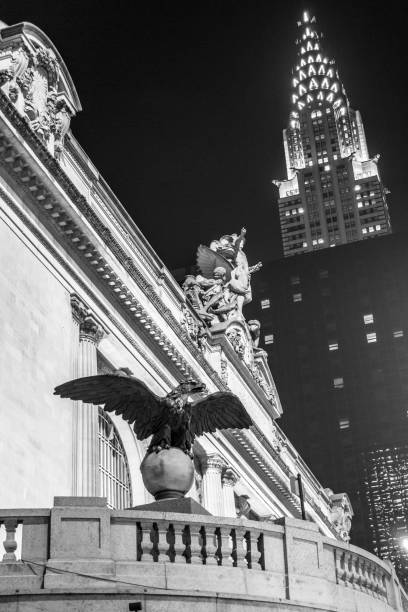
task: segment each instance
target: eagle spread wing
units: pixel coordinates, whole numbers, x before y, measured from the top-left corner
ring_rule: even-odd
[[[201,435],[205,432],[213,432],[218,429],[241,428],[248,428],[253,424],[251,419],[239,398],[232,393],[222,392],[218,392],[210,395],[192,405],[191,428],[192,437]]]
[[[134,377],[111,374],[104,374],[81,378],[67,382],[56,387],[54,391],[55,395],[97,405],[104,405],[104,410],[121,416],[134,428],[137,438],[141,440],[156,432],[167,420],[168,411],[161,399],[149,390],[144,383]]]
[[[213,271],[218,267],[224,267],[226,271],[226,278],[228,282],[231,277],[232,265],[222,255],[203,245],[199,245],[197,252],[197,265],[204,277],[209,278],[213,278]]]

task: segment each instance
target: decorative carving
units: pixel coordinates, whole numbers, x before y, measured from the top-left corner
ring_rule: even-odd
[[[182,319],[182,323],[192,341],[199,347],[197,348],[203,349],[204,345],[204,339],[207,334],[204,327],[203,323],[199,320],[198,323],[191,313],[189,308],[184,304],[181,305],[183,315]]]
[[[71,294],[70,299],[73,319],[79,324],[83,323],[88,313],[88,308],[80,298],[75,294]]]
[[[53,52],[49,48],[38,47],[35,56],[35,64],[39,67],[41,67],[45,69],[47,73],[49,85],[52,87],[55,85],[58,79],[57,65],[57,60]]]
[[[202,461],[202,466],[204,473],[211,471],[221,474],[223,470],[226,466],[226,462],[220,455],[216,454],[212,454],[206,456]]]
[[[272,436],[270,437],[269,438],[269,442],[276,452],[280,453],[284,447],[285,446],[285,442],[284,438],[280,435],[276,427],[277,426],[273,426],[272,432]]]
[[[0,71],[0,87],[2,86],[12,79],[14,75],[14,73],[12,69],[8,68],[9,69],[4,69]]]
[[[221,378],[225,385],[228,385],[228,363],[226,359],[222,357],[221,358]]]
[[[84,319],[80,323],[80,341],[88,341],[92,342],[98,346],[99,343],[105,335],[105,331],[98,321],[97,321],[93,315],[87,314]]]
[[[257,360],[266,354],[263,350],[254,347],[254,334],[251,337],[249,325],[243,322],[237,321],[230,324],[227,328],[225,334],[235,351],[239,357],[247,367],[252,376],[258,385],[263,391],[270,401],[275,399],[274,391],[265,376],[263,369]],[[260,326],[255,325],[256,321],[252,321],[252,328],[258,331]]]
[[[57,160],[62,154],[64,137],[69,127],[70,119],[72,114],[65,102],[58,100],[62,86],[57,58],[52,50],[41,46],[33,41],[33,47],[28,48],[23,39],[17,39],[13,41],[13,46],[1,49],[1,40],[0,44],[0,51],[3,57],[2,63],[5,67],[0,71],[0,84],[19,113],[26,118],[31,128],[44,142],[52,154],[56,154]]]
[[[61,156],[63,149],[64,138],[70,126],[70,122],[71,116],[67,106],[64,102],[57,102],[55,109],[54,132],[55,136],[54,153],[56,159],[59,160]]]
[[[328,495],[330,499],[332,507],[331,520],[335,527],[341,539],[347,542],[350,540],[350,533],[353,514],[353,510],[348,496],[346,493],[334,494],[331,489],[325,489],[325,491]]]
[[[259,321],[257,320],[251,320],[249,321],[248,322],[248,326],[250,334],[252,339],[253,346],[256,350],[258,348],[260,336],[260,331],[261,325]]]
[[[237,483],[239,481],[240,477],[231,467],[227,467],[223,473],[222,476],[222,482],[223,486],[225,486],[234,487]]]

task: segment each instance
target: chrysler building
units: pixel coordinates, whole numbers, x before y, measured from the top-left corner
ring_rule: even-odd
[[[321,35],[317,32],[315,18],[304,12],[298,26],[297,57],[292,76],[291,91],[291,108],[288,127],[283,130],[283,137],[287,174],[287,179],[273,181],[279,188],[279,211],[284,255],[288,256],[343,244],[390,233],[391,227],[386,198],[387,191],[381,180],[378,165],[379,155],[369,156],[361,113],[351,108],[334,60],[327,57],[321,44]]]

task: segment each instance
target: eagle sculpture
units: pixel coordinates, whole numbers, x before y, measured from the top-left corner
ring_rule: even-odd
[[[147,453],[155,452],[172,447],[177,447],[191,456],[191,448],[195,438],[206,432],[213,432],[218,429],[247,428],[253,424],[238,396],[228,392],[217,392],[206,396],[206,386],[191,379],[183,382],[164,397],[157,396],[141,381],[131,375],[125,368],[114,373],[84,377],[67,382],[56,387],[53,393],[61,397],[103,406],[105,411],[121,415],[134,429],[137,439],[142,440],[153,435]]]

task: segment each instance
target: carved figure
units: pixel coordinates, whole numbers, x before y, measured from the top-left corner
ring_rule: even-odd
[[[213,432],[218,429],[239,428],[247,428],[253,423],[239,398],[231,393],[219,392],[207,395],[205,385],[192,380],[182,382],[166,396],[162,398],[156,395],[141,381],[129,374],[129,370],[125,368],[115,373],[86,377],[70,381],[56,387],[54,393],[59,396],[97,405],[104,405],[104,410],[122,416],[133,428],[139,441],[153,435],[148,450],[148,454],[173,447],[178,448],[191,456],[191,450],[195,437],[207,432]]]
[[[252,300],[252,295],[250,283],[250,275],[261,267],[261,262],[250,268],[243,248],[245,241],[246,229],[242,228],[241,233],[222,236],[219,240],[212,241],[209,247],[200,244],[197,253],[197,264],[202,274],[196,277],[197,284],[204,290],[200,296],[203,307],[204,315],[214,315],[211,319],[207,318],[213,323],[224,321],[233,316],[243,317],[242,310],[243,306]]]
[[[261,325],[259,321],[257,320],[252,320],[248,321],[248,326],[250,333],[254,349],[257,349],[259,345],[260,333],[260,329]]]

